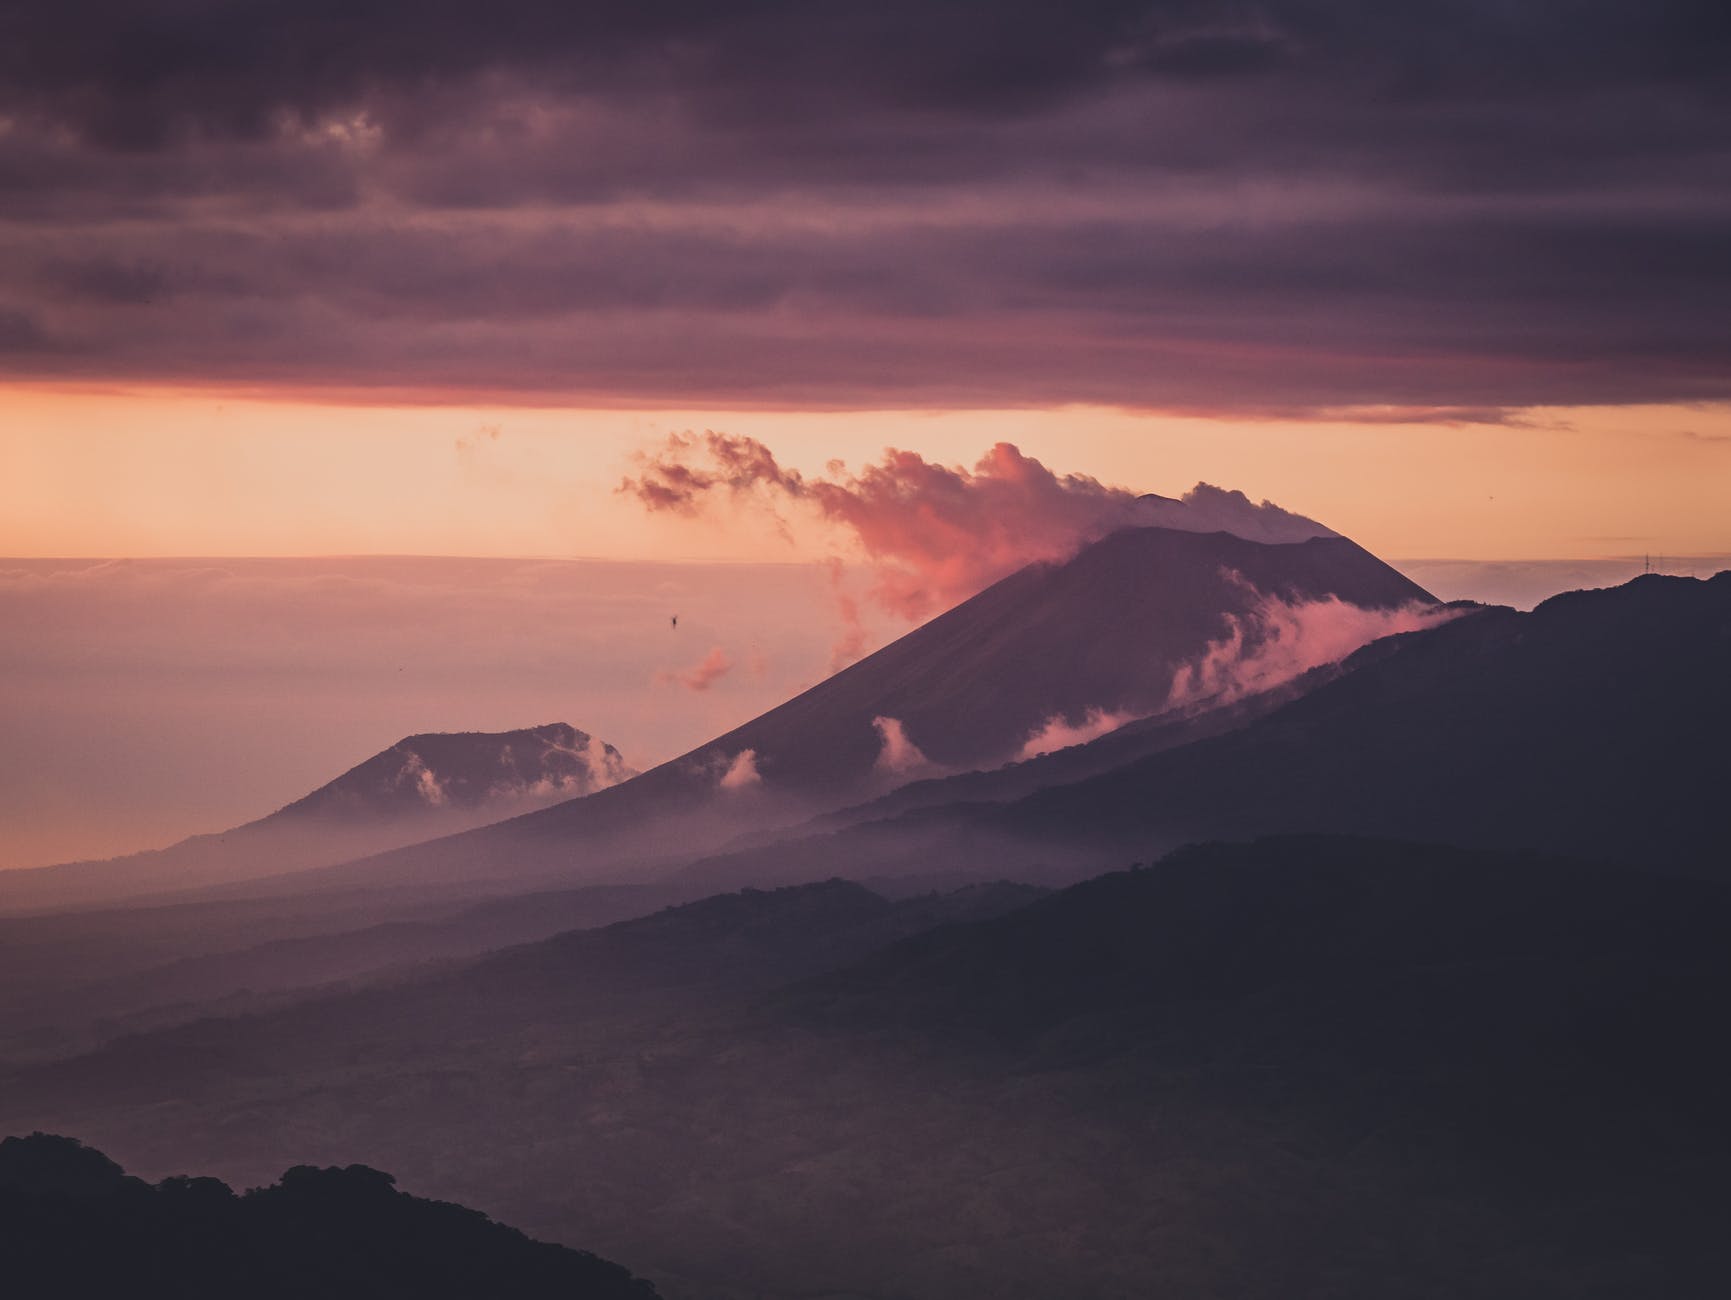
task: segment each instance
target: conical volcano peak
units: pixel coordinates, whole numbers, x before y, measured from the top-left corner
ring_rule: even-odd
[[[917,753],[925,765],[959,769],[993,766],[1020,756],[1025,744],[1056,718],[1078,724],[1091,715],[1147,716],[1172,704],[1175,690],[1196,699],[1224,688],[1231,670],[1260,651],[1265,635],[1278,637],[1296,672],[1344,656],[1375,636],[1410,629],[1393,615],[1435,607],[1431,594],[1349,540],[1333,535],[1274,545],[1224,532],[1133,526],[1110,533],[1063,562],[1030,565],[713,744],[718,753],[752,749],[765,786],[795,785],[818,791],[856,786],[901,753]]]
[[[1205,709],[1275,687],[1382,636],[1414,630],[1445,614],[1430,594],[1348,539],[1327,535],[1281,544],[1250,541],[1229,532],[1128,526],[1085,546],[1068,560],[1032,563],[781,705],[602,796],[564,803],[450,845],[451,860],[468,871],[477,859],[524,861],[531,852],[565,856],[575,843],[617,845],[652,828],[663,836],[677,817],[686,844],[770,817],[801,817],[874,796],[909,781],[1002,766],[1056,745],[1054,739],[1179,709]]]
[[[1296,543],[1316,538],[1333,538],[1341,536],[1321,523],[1266,501],[1254,504],[1243,492],[1221,488],[1202,481],[1178,499],[1150,493],[1137,497],[1130,513],[1132,524],[1195,532],[1225,532],[1247,540],[1271,544]]]

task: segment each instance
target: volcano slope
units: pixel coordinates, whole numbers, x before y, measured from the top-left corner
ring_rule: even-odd
[[[1726,736],[1731,729],[1731,574],[1730,570],[1707,580],[1648,576],[1615,588],[1559,595],[1528,614],[1494,610],[1403,639],[1388,653],[1241,731],[1163,754],[1076,786],[1041,792],[1007,809],[1002,825],[1013,834],[1040,836],[1059,826],[1125,842],[1327,830],[1553,852],[1667,870],[1724,874],[1729,868],[1723,807]]]
[[[271,815],[222,834],[195,837],[167,849],[99,862],[0,873],[0,1060],[57,1055],[134,1028],[194,1018],[206,1009],[252,1005],[294,988],[357,977],[407,963],[477,952],[584,924],[620,919],[699,892],[642,886],[550,892],[534,900],[484,900],[467,892],[360,890],[289,899],[277,873],[345,860],[374,847],[425,838],[607,785],[632,776],[616,749],[564,723],[502,733],[444,733],[408,737]],[[197,883],[220,881],[228,891],[264,876],[278,880],[255,896],[221,901],[187,900]]]
[[[963,778],[922,788],[915,812],[715,857],[690,869],[717,882],[797,880],[835,872],[862,879],[945,869],[1061,881],[1103,860],[1127,861],[1206,839],[1309,832],[1364,834],[1492,848],[1530,849],[1676,872],[1727,874],[1724,739],[1731,725],[1731,571],[1707,580],[1649,576],[1618,587],[1559,595],[1528,614],[1490,608],[1368,646],[1310,690],[1224,733],[1173,745],[1100,774],[996,802],[989,779]],[[946,784],[958,799],[943,803]]]
[[[1065,562],[1030,565],[751,722],[619,786],[491,826],[299,877],[294,888],[320,889],[465,880],[514,885],[639,877],[653,866],[684,862],[744,831],[797,822],[931,774],[999,765],[1020,756],[1030,741],[1051,726],[1084,725],[1092,715],[1142,716],[1164,710],[1178,689],[1200,702],[1232,684],[1191,672],[1229,645],[1246,658],[1274,640],[1290,651],[1303,642],[1292,630],[1291,611],[1317,612],[1322,623],[1348,625],[1309,652],[1336,659],[1374,636],[1428,621],[1435,599],[1386,564],[1345,538],[1331,536],[1274,545],[1225,534],[1134,527],[1109,535]],[[1292,676],[1311,664],[1299,655],[1287,667]]]

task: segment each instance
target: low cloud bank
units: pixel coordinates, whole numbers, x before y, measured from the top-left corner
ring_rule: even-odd
[[[1081,722],[1073,724],[1061,715],[1050,716],[1026,741],[1016,756],[1016,761],[1022,761],[1091,741],[1143,716],[1134,712],[1096,708],[1089,710]]]
[[[1340,661],[1368,643],[1387,636],[1436,626],[1458,615],[1460,610],[1413,602],[1393,609],[1369,609],[1332,597],[1294,602],[1263,594],[1247,615],[1228,615],[1228,634],[1211,643],[1195,661],[1183,667],[1175,675],[1166,706],[1222,705],[1283,684],[1315,668]]]
[[[1390,635],[1427,629],[1459,615],[1460,610],[1414,602],[1392,609],[1364,608],[1331,596],[1316,600],[1290,601],[1249,589],[1255,598],[1247,613],[1226,615],[1228,631],[1175,673],[1163,707],[1152,712],[1103,707],[1090,708],[1079,721],[1059,714],[1047,718],[1026,740],[1012,761],[1021,761],[1092,741],[1127,724],[1166,710],[1226,705],[1250,695],[1278,687],[1315,668],[1340,661],[1371,642]]]

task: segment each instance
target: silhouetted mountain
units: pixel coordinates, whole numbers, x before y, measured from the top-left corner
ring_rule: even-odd
[[[938,768],[969,769],[1012,760],[1041,726],[1054,718],[1080,725],[1091,711],[1142,716],[1166,707],[1176,675],[1242,622],[1255,637],[1250,618],[1262,601],[1306,602],[1332,597],[1358,607],[1381,610],[1433,599],[1404,576],[1344,538],[1326,536],[1284,546],[1254,543],[1228,533],[1202,534],[1147,527],[1113,533],[1062,564],[1029,566],[785,704],[711,743],[708,748],[728,755],[751,748],[766,786],[786,784],[830,798],[855,792],[888,755],[874,718],[894,718],[923,756]],[[911,762],[890,775],[904,779],[921,771]],[[546,816],[548,824],[576,814],[574,806]]]
[[[1307,1051],[1360,1032],[1341,1013],[1389,1015],[1397,998],[1388,981],[1393,971],[1446,970],[1447,996],[1477,988],[1487,1005],[1471,1022],[1415,1017],[1398,1030],[1380,1028],[1377,1046],[1447,1057],[1452,1034],[1482,1035],[1492,1020],[1529,1017],[1531,1007],[1491,1003],[1489,990],[1518,971],[1564,965],[1615,972],[1598,994],[1631,997],[1655,979],[1666,984],[1712,973],[1685,1001],[1730,988],[1731,952],[1713,938],[1731,906],[1727,885],[1545,858],[1336,836],[1296,836],[1190,846],[1149,865],[1099,876],[982,923],[914,935],[840,971],[804,981],[777,999],[799,1021],[831,1028],[912,1030],[954,1041],[1042,1052],[1058,1038],[1072,1051],[1086,1032],[1107,1055],[1145,1049],[1140,1034],[1115,1037],[1128,1024],[1144,1025],[1179,1003],[1249,1003],[1309,985],[1337,1002],[1330,1025],[1288,1023],[1280,1032]],[[1664,1014],[1677,1049],[1731,1064],[1731,1047],[1693,1034],[1680,1004]],[[1186,1031],[1212,1040],[1240,1031],[1224,1016],[1196,1022]],[[1578,1015],[1550,1027],[1559,1036],[1580,1032],[1591,1019]],[[1671,1084],[1686,1091],[1700,1086],[1692,1071],[1678,1070]],[[1626,1007],[1614,1019],[1627,1030]]]
[[[907,826],[922,827],[925,818],[895,819],[932,809],[939,819],[954,813],[957,806],[1005,803],[1049,787],[1066,785],[1121,768],[1136,760],[1240,728],[1346,671],[1344,662],[1314,668],[1289,681],[1229,703],[1167,709],[1155,715],[1130,721],[1094,739],[1003,766],[912,781],[866,803],[836,809],[799,826],[774,828],[739,837],[721,851],[686,866],[677,878],[717,889],[749,882],[762,886],[803,882],[827,864],[892,892],[908,881],[928,879],[953,886],[964,878],[992,878],[995,864],[973,855],[957,858],[925,852],[931,845],[921,843],[921,855],[883,848],[878,835],[893,841]],[[860,835],[836,838],[832,831],[860,826]],[[1353,658],[1354,666],[1368,661],[1369,650]],[[1096,859],[1090,856],[1081,871],[1088,876]]]
[[[43,1060],[88,1050],[113,1037],[209,1016],[265,1009],[310,995],[318,986],[378,980],[409,965],[459,958],[569,930],[612,923],[695,897],[701,891],[692,881],[587,888],[521,895],[475,903],[433,903],[417,897],[409,907],[393,897],[337,897],[343,905],[330,913],[285,900],[195,904],[0,919],[0,1061]]]
[[[1097,775],[1024,794],[1010,783],[1018,774],[964,778],[889,797],[889,809],[907,797],[914,812],[720,856],[690,869],[720,883],[797,881],[821,872],[866,878],[924,871],[936,860],[953,869],[1058,881],[1085,873],[1102,858],[1144,857],[1198,840],[1309,832],[1365,834],[1497,848],[1532,849],[1674,871],[1725,873],[1722,747],[1731,719],[1731,572],[1706,580],[1649,576],[1620,587],[1558,596],[1529,613],[1482,609],[1428,630],[1379,640],[1274,710],[1214,735],[1156,749]],[[1081,770],[1094,761],[1088,746],[1049,771]],[[1130,736],[1095,742],[1112,756],[1131,748]]]
[[[843,964],[902,937],[945,923],[1000,914],[1044,894],[1038,887],[1002,883],[892,901],[852,882],[836,880],[784,889],[723,894],[594,929],[579,930],[357,991],[336,991],[285,1009],[235,1020],[213,1019],[122,1039],[91,1056],[21,1074],[66,1097],[86,1089],[105,1096],[114,1087],[134,1097],[189,1095],[230,1068],[261,1079],[291,1078],[330,1060],[390,1060],[405,1047],[437,1041],[441,1052],[463,1057],[473,1045],[542,1021],[571,1027],[591,1017],[624,1021],[671,998],[676,1004],[723,999]]]
[[[1043,728],[1085,724],[1091,715],[1136,716],[1167,708],[1179,676],[1226,648],[1251,655],[1268,639],[1294,641],[1293,629],[1269,622],[1270,608],[1391,611],[1435,604],[1422,589],[1347,539],[1330,536],[1283,544],[1254,543],[1230,534],[1139,528],[1115,532],[1064,563],[1031,565],[740,728],[619,786],[493,826],[305,877],[303,887],[478,877],[619,876],[651,862],[683,860],[742,831],[797,821],[941,770],[997,766],[1016,758]],[[1195,690],[1205,696],[1219,684],[1202,681]]]
[[[1156,849],[1199,838],[1300,831],[1334,831],[1548,851],[1677,871],[1726,872],[1723,751],[1731,717],[1731,571],[1707,580],[1648,576],[1616,588],[1559,595],[1528,614],[1496,609],[1400,640],[1356,669],[1238,732],[1158,755],[1086,782],[1033,795],[994,819],[1009,834],[1130,842]]]
[[[322,1297],[403,1298],[498,1296],[558,1300],[655,1300],[652,1285],[593,1255],[539,1242],[461,1206],[411,1197],[396,1190],[392,1176],[363,1166],[290,1168],[277,1183],[238,1196],[223,1182],[207,1177],[171,1177],[154,1186],[126,1175],[119,1165],[73,1139],[39,1133],[0,1140],[0,1250],[9,1291],[17,1295],[66,1297],[167,1296],[214,1300]]]
[[[1313,1294],[1360,1300],[1713,1296],[1731,1260],[1723,1226],[1731,1061],[1714,1025],[1731,984],[1728,886],[1512,855],[1313,837],[1187,850],[1152,868],[1110,875],[1006,911],[988,892],[894,904],[842,882],[717,899],[488,958],[456,972],[269,1016],[191,1026],[5,1081],[6,1123],[74,1127],[151,1169],[200,1164],[244,1181],[294,1147],[320,1161],[347,1149],[443,1197],[487,1205],[540,1236],[583,1241],[646,1270],[670,1297],[897,1298],[1207,1295],[1249,1300]]]
[[[209,883],[243,881],[340,862],[380,850],[451,833],[605,788],[636,776],[615,748],[561,722],[500,733],[435,733],[408,737],[271,815],[221,833],[191,837],[170,847],[111,859],[0,873],[0,910],[58,907],[180,891]]]

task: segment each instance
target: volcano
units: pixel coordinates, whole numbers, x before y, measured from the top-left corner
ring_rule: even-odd
[[[1039,787],[1016,772],[942,779],[828,820],[836,833],[793,837],[728,853],[691,868],[710,882],[790,883],[837,873],[861,880],[915,875],[932,867],[1051,880],[1157,855],[1185,843],[1278,834],[1348,834],[1555,854],[1672,874],[1726,877],[1723,738],[1731,728],[1731,571],[1706,580],[1648,575],[1620,587],[1561,594],[1527,613],[1485,607],[1415,635],[1388,638],[1357,652],[1302,693],[1250,713],[1239,727],[1170,727],[1174,736],[1132,737],[1130,728],[1086,747],[1113,750],[1126,761],[1056,762]]]
[[[498,813],[516,804],[577,798],[636,776],[616,748],[562,722],[498,733],[434,733],[409,736],[256,824],[260,826],[301,822],[338,823],[420,818],[439,811]]]
[[[74,863],[0,873],[0,907],[55,906],[95,899],[113,899],[216,882],[231,882],[326,865],[491,822],[557,801],[585,795],[636,776],[615,747],[562,722],[496,733],[434,733],[408,736],[301,798],[264,817],[220,833],[196,836],[168,847],[104,861]]]
[[[925,776],[994,767],[1022,758],[1040,738],[1170,710],[1178,699],[1191,709],[1231,700],[1241,688],[1264,688],[1322,659],[1338,659],[1373,637],[1426,623],[1440,608],[1432,595],[1347,538],[1330,535],[1292,542],[1260,542],[1229,534],[1146,527],[1113,532],[1065,561],[1030,565],[767,713],[628,782],[504,822],[331,869],[302,882],[317,888],[456,880],[481,882],[614,879],[635,875],[657,863],[687,860],[744,832],[793,823]],[[1255,669],[1243,683],[1233,676],[1236,665]]]
[[[1090,717],[1140,717],[1168,706],[1179,675],[1228,645],[1251,655],[1273,629],[1267,612],[1274,608],[1346,607],[1387,613],[1433,606],[1434,597],[1344,537],[1316,537],[1299,543],[1263,544],[1223,532],[1203,533],[1140,527],[1111,534],[1064,563],[1028,566],[803,694],[713,742],[702,751],[729,756],[750,748],[762,782],[822,799],[846,797],[881,777],[924,768],[966,770],[1012,761],[1049,726],[1084,726]]]

